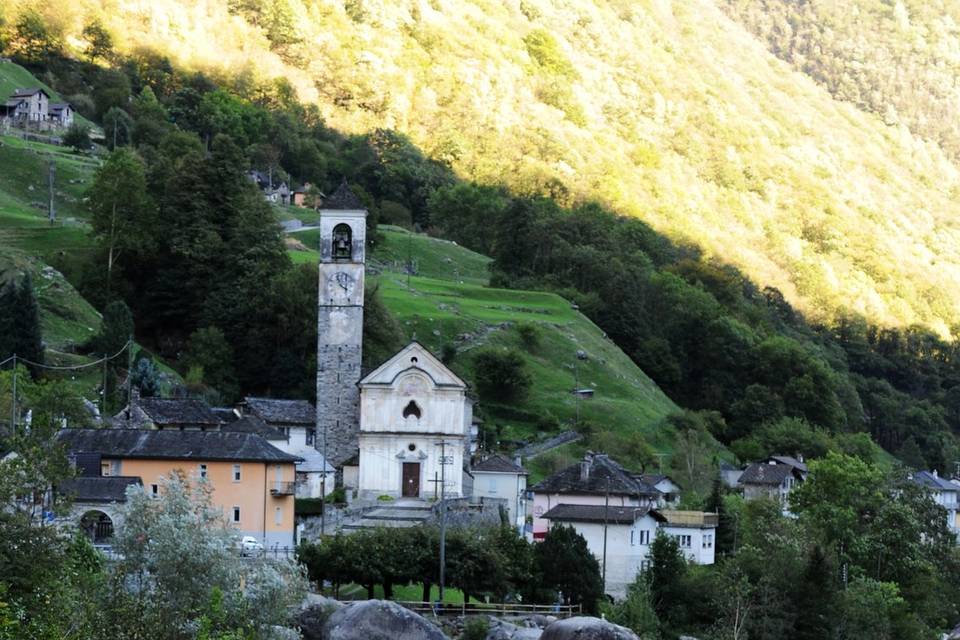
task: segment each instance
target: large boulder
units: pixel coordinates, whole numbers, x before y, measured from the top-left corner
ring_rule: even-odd
[[[598,618],[588,617],[574,617],[569,619],[559,620],[547,626],[539,640],[639,640],[635,633],[626,628]]]
[[[491,617],[489,630],[485,640],[537,640],[541,637],[542,631],[539,627],[524,627]]]
[[[295,623],[299,627],[304,640],[324,640],[324,625],[334,612],[344,607],[340,602],[315,594],[308,594],[300,606],[300,610],[295,618]]]
[[[433,624],[421,616],[393,602],[380,600],[367,600],[351,604],[334,612],[325,623],[323,640],[448,640],[446,636]],[[304,634],[305,640],[311,640]]]

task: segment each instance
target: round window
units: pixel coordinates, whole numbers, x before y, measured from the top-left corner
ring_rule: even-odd
[[[417,444],[411,443],[409,444],[408,445],[408,450],[412,452],[416,450],[416,445]]]

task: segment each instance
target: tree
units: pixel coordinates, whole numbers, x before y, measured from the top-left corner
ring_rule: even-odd
[[[134,388],[138,389],[141,395],[145,397],[149,397],[158,396],[160,389],[160,385],[159,374],[156,366],[151,358],[141,356],[137,360],[131,375],[131,383]]]
[[[15,23],[13,29],[13,34],[9,45],[17,57],[29,64],[41,64],[60,52],[62,45],[60,34],[50,25],[46,21],[42,15],[35,10],[31,9],[22,13]]]
[[[650,588],[651,601],[654,609],[661,620],[674,620],[678,619],[677,606],[684,601],[683,582],[687,569],[687,563],[676,539],[658,531],[650,548],[650,566],[647,572]]]
[[[532,379],[526,368],[526,363],[522,356],[515,351],[486,349],[476,354],[473,359],[474,369],[474,381],[480,395],[485,401],[505,403],[520,402],[526,398],[532,385]]]
[[[704,511],[718,513],[718,526],[716,532],[716,543],[715,548],[718,556],[724,556],[734,551],[737,524],[728,510],[724,493],[722,480],[718,473],[714,480],[711,491],[704,506]]]
[[[15,354],[22,358],[42,364],[44,354],[38,304],[33,290],[32,279],[27,273],[21,277],[12,279],[4,284],[0,284],[0,360]]]
[[[126,304],[120,300],[115,300],[108,305],[104,311],[100,332],[92,339],[90,345],[95,353],[105,356],[112,356],[121,350],[134,335],[134,325],[132,315]]]
[[[92,215],[90,222],[93,235],[107,254],[106,291],[110,291],[115,264],[127,251],[144,251],[152,247],[155,230],[155,212],[146,192],[146,180],[143,163],[133,151],[123,148],[112,151],[103,166],[98,170],[88,194],[88,206]]]
[[[228,613],[222,619],[229,622],[229,630],[259,634],[269,626],[284,623],[287,608],[300,600],[305,590],[298,570],[287,561],[245,560],[236,552],[236,534],[219,510],[213,508],[210,499],[212,488],[204,480],[192,485],[178,475],[161,478],[160,498],[149,495],[140,487],[128,489],[127,500],[121,509],[124,525],[115,536],[114,547],[125,560],[115,565],[113,580],[114,615],[124,610],[134,613],[139,637],[180,639],[185,629],[200,622],[208,611],[208,604],[219,594]]]
[[[132,141],[133,120],[125,110],[119,107],[113,106],[108,109],[102,118],[104,133],[105,133],[108,149],[112,151],[119,146],[123,146],[128,144]]]
[[[659,638],[659,621],[652,604],[650,584],[645,574],[639,573],[632,584],[627,587],[627,593],[625,598],[613,604],[609,609],[606,617],[612,622],[631,629],[642,640],[654,640]]]
[[[589,613],[596,613],[598,602],[603,594],[603,587],[599,564],[588,548],[586,540],[571,526],[555,526],[550,529],[542,542],[534,547],[534,563],[537,579],[544,588],[551,589],[561,593],[566,604],[582,604],[585,611]]]
[[[63,137],[63,143],[78,152],[82,152],[89,151],[91,146],[90,131],[89,126],[81,122],[74,122],[68,128]]]
[[[795,637],[799,640],[817,640],[834,637],[836,594],[837,590],[836,569],[821,546],[815,544],[810,552],[807,564],[802,574],[800,583],[795,592],[795,608],[799,613],[795,624]]]
[[[183,360],[184,365],[189,369],[198,368],[202,373],[202,379],[203,383],[219,391],[224,402],[230,402],[237,397],[239,391],[234,370],[234,354],[222,331],[216,327],[206,327],[194,331],[189,338]]]
[[[90,62],[95,62],[99,60],[109,60],[113,53],[113,39],[111,34],[97,18],[85,24],[81,34],[83,38],[87,43],[85,54]]]

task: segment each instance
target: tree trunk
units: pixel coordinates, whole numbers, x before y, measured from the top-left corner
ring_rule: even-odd
[[[430,594],[432,586],[432,582],[424,580],[422,587],[422,602],[430,602]]]
[[[383,585],[384,593],[384,599],[389,600],[393,599],[393,591],[392,586],[393,588],[392,582],[385,581]]]
[[[375,585],[373,584],[367,584],[366,587],[368,598],[369,599],[371,600],[375,598]]]

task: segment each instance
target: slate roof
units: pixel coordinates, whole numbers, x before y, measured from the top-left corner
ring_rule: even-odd
[[[696,511],[660,510],[659,512],[665,519],[667,524],[674,527],[693,528],[704,528],[717,527],[719,524],[719,515],[715,513]]]
[[[68,103],[49,103],[48,108],[48,113],[54,111],[61,111],[71,105]]]
[[[786,478],[794,473],[795,469],[789,465],[778,463],[772,464],[764,462],[750,464],[742,473],[739,480],[740,484],[780,485]]]
[[[219,418],[221,422],[225,424],[237,421],[239,417],[233,408],[227,407],[212,407],[211,411]]]
[[[345,177],[341,183],[331,195],[323,200],[322,208],[329,210],[365,210],[365,207],[358,197],[352,192],[348,186]]]
[[[138,400],[137,405],[157,425],[202,425],[217,426],[222,421],[204,401],[195,399],[170,399],[151,397],[145,397]]]
[[[103,477],[99,476],[87,476],[66,480],[60,483],[58,491],[61,495],[68,496],[73,500],[77,502],[108,503],[126,501],[126,491],[129,486],[142,484],[140,477],[118,476]]]
[[[289,400],[248,397],[243,400],[252,413],[266,422],[272,424],[297,425],[312,426],[316,424],[316,410],[312,404],[303,400]]]
[[[933,489],[940,491],[951,491],[955,492],[960,491],[959,487],[946,479],[927,471],[920,471],[913,474],[912,479],[915,483],[926,488]]]
[[[471,466],[471,471],[478,472],[493,472],[527,474],[527,471],[508,457],[501,454],[494,454],[476,463]]]
[[[631,524],[648,513],[659,521],[665,521],[662,515],[648,507],[633,507],[594,505],[559,504],[545,513],[542,517],[549,520],[567,522],[583,522],[617,524]]]
[[[103,457],[114,458],[197,460],[273,462],[298,462],[300,458],[286,453],[269,444],[265,439],[255,434],[214,431],[188,431],[121,429],[61,429],[56,438],[72,453],[100,453]]]
[[[769,460],[773,460],[780,463],[785,464],[797,469],[805,474],[808,473],[808,468],[806,464],[794,457],[789,456],[776,455],[770,456]]]
[[[613,495],[642,495],[654,497],[661,495],[660,491],[636,478],[633,474],[604,454],[588,454],[585,460],[574,464],[550,476],[532,487],[532,491],[547,493],[572,493],[603,494],[608,492]],[[581,467],[584,463],[590,467],[586,478],[581,477]]]
[[[15,89],[11,97],[28,97],[33,95],[37,93],[42,93],[50,98],[48,93],[43,89],[38,87],[32,88],[21,88]]]
[[[247,415],[233,422],[225,424],[221,427],[221,432],[244,433],[250,433],[258,435],[267,440],[285,440],[286,436],[279,430],[272,427],[255,415]]]

